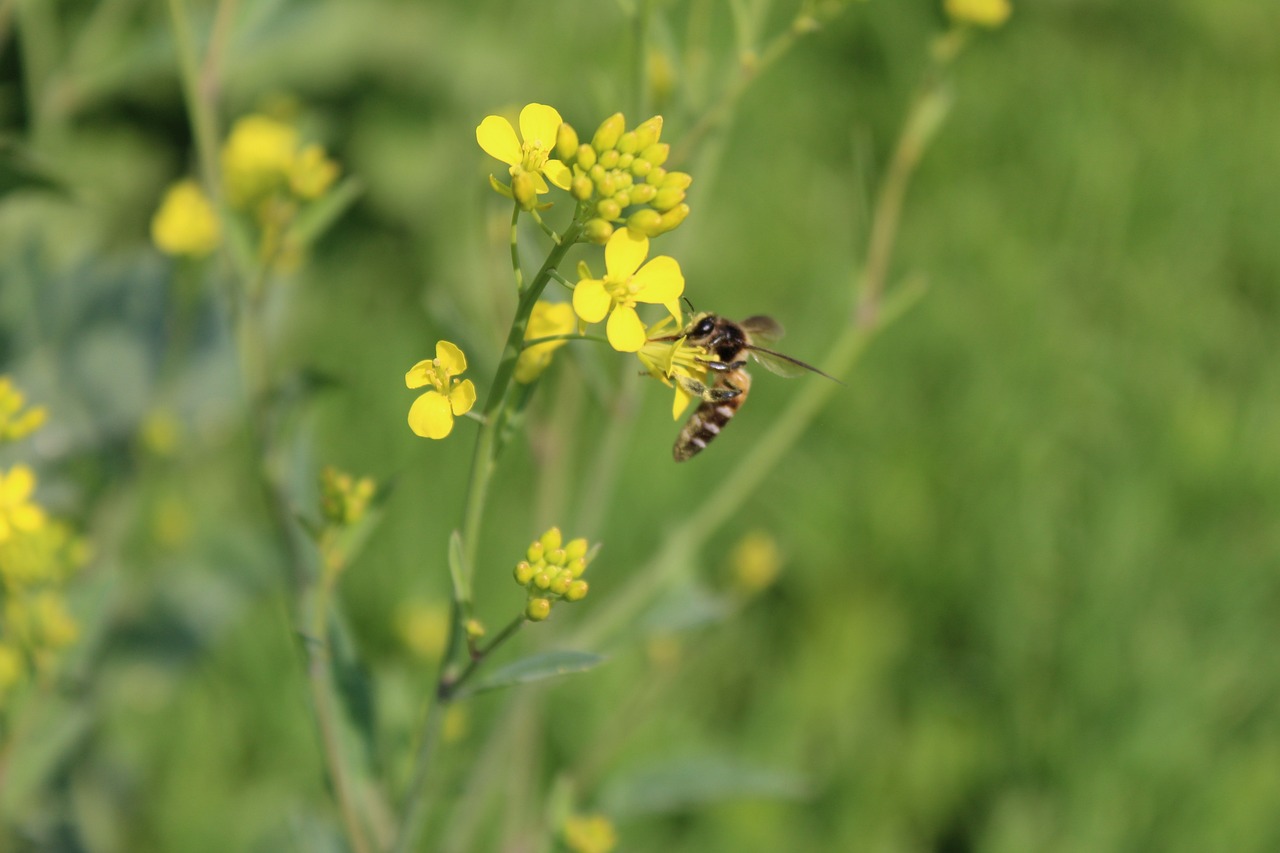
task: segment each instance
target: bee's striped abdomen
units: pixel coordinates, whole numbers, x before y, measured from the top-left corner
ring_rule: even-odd
[[[733,396],[716,400],[704,400],[690,417],[682,429],[673,448],[674,461],[685,461],[700,452],[717,436],[737,412],[746,398],[750,385],[750,376],[741,370],[737,370],[726,375],[718,386],[739,392]]]

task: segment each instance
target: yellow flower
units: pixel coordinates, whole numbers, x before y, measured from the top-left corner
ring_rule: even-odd
[[[448,608],[440,604],[416,599],[403,602],[396,610],[395,623],[398,635],[406,648],[423,661],[432,662],[438,661],[445,649],[448,640],[449,618]]]
[[[0,376],[0,441],[15,441],[24,437],[38,429],[45,421],[47,413],[44,407],[39,406],[23,409],[25,402],[25,396],[12,382],[11,377],[7,376]]]
[[[6,540],[17,531],[27,532],[36,530],[44,523],[45,517],[43,511],[29,500],[35,488],[36,480],[34,473],[26,465],[16,465],[6,474],[0,471],[0,543]]]
[[[617,835],[613,824],[606,816],[597,815],[573,815],[565,820],[562,830],[562,836],[567,847],[575,853],[609,853],[617,846]]]
[[[733,573],[734,585],[744,594],[751,595],[762,591],[775,581],[781,569],[783,560],[782,555],[774,538],[764,531],[754,530],[746,534],[733,549],[728,559]]]
[[[571,334],[576,327],[575,315],[572,307],[566,303],[553,303],[540,300],[533,307],[524,337],[526,341],[547,337]],[[562,340],[543,343],[522,350],[517,361],[514,377],[517,382],[527,384],[537,379],[551,362],[554,351],[568,341]]]
[[[645,328],[635,309],[637,303],[664,304],[673,316],[678,317],[680,313],[678,300],[684,290],[684,279],[677,262],[668,256],[658,256],[641,266],[648,253],[649,239],[622,228],[611,236],[605,248],[606,275],[604,279],[585,279],[578,282],[573,294],[573,307],[578,316],[588,323],[600,322],[608,314],[607,338],[616,351],[639,352],[646,341]]]
[[[154,244],[163,252],[170,255],[185,255],[193,257],[203,257],[209,255],[218,246],[220,238],[220,225],[213,205],[195,181],[188,179],[177,182],[169,188],[151,223],[151,233]]]
[[[303,199],[312,200],[320,197],[332,184],[338,175],[339,169],[338,165],[326,156],[323,148],[313,144],[303,148],[294,161],[289,178],[291,187],[295,195]]]
[[[476,393],[472,380],[458,380],[457,376],[466,370],[465,356],[460,348],[448,341],[438,341],[435,359],[420,361],[405,374],[406,386],[411,389],[432,385],[434,389],[419,396],[410,409],[408,419],[411,429],[419,436],[437,439],[445,438],[452,430],[454,417],[466,414],[475,403]]]
[[[513,180],[513,190],[520,180],[530,181],[536,195],[549,192],[546,180],[565,190],[570,188],[571,172],[564,163],[550,156],[556,144],[562,120],[558,111],[547,105],[532,103],[523,108],[519,116],[520,138],[507,119],[494,115],[487,116],[476,129],[476,138],[481,148],[491,156],[507,164]]]
[[[945,11],[955,22],[971,24],[991,28],[1001,26],[1011,14],[1010,0],[944,0]]]
[[[672,412],[673,419],[677,419],[692,401],[700,398],[695,389],[705,387],[708,370],[704,362],[718,360],[716,356],[707,352],[704,348],[686,345],[686,337],[679,337],[673,340],[661,340],[670,336],[672,318],[668,317],[646,330],[646,341],[637,354],[647,373],[675,390]]]
[[[298,133],[292,126],[264,115],[252,114],[241,118],[234,124],[221,152],[224,184],[230,204],[237,208],[244,208],[281,187],[287,182],[293,170],[298,146]]]

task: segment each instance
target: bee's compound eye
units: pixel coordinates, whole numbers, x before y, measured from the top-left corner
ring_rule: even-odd
[[[709,317],[703,319],[696,324],[691,334],[695,337],[704,337],[711,334],[714,328],[714,321]]]

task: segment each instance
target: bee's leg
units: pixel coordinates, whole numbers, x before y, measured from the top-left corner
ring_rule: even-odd
[[[742,368],[748,363],[744,360],[732,362],[709,361],[701,359],[696,359],[697,363],[711,370],[722,372],[728,372]]]
[[[673,378],[686,392],[705,401],[720,402],[740,396],[741,390],[731,387],[717,387],[709,386],[693,378],[676,374]]]

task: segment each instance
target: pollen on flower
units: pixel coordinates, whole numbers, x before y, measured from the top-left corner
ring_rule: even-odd
[[[465,356],[461,349],[449,341],[438,341],[435,358],[418,362],[405,374],[407,388],[414,389],[430,385],[432,389],[419,396],[411,406],[407,420],[414,433],[422,437],[437,439],[445,438],[452,431],[454,418],[466,414],[474,405],[476,398],[475,386],[471,381],[457,378],[467,367]]]
[[[152,240],[158,249],[167,254],[176,256],[205,257],[219,246],[221,231],[217,215],[211,202],[194,180],[186,179],[176,183],[168,189],[151,223]]]

